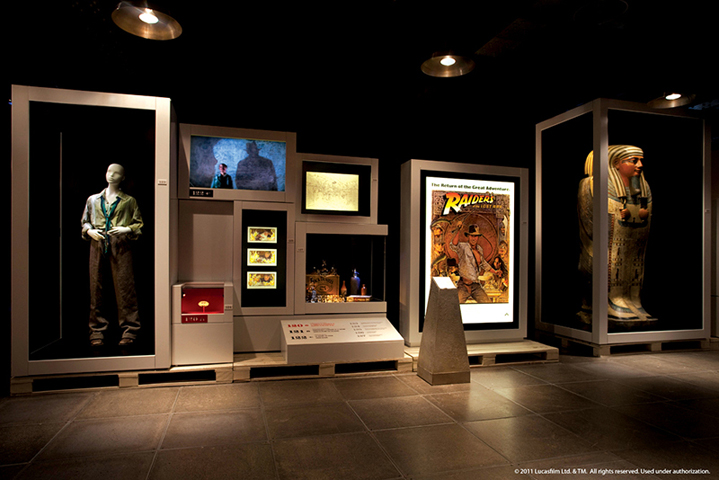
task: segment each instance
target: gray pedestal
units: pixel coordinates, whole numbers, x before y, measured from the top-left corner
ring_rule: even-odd
[[[418,375],[430,384],[435,385],[470,383],[470,371],[464,330],[462,322],[457,290],[448,277],[434,277],[432,280],[419,353],[417,369]]]

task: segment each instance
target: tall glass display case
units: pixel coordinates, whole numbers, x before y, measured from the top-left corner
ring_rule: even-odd
[[[175,234],[171,205],[173,178],[171,155],[173,128],[170,99],[164,98],[13,86],[12,111],[12,373],[15,377],[48,374],[160,368],[170,367],[170,292]],[[111,209],[107,215],[98,211],[104,205]],[[109,200],[107,204],[96,202],[102,195]],[[111,219],[101,225],[98,220],[101,216]]]
[[[613,346],[659,342],[706,339],[710,337],[709,307],[710,303],[710,236],[709,139],[703,121],[684,113],[650,109],[643,105],[600,99],[537,125],[536,132],[536,328],[541,331],[594,346],[596,354],[608,353]]]

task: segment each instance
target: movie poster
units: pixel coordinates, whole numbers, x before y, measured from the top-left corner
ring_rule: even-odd
[[[425,263],[425,309],[427,304],[432,276],[449,277],[457,288],[463,324],[500,323],[511,323],[514,317],[513,312],[515,284],[517,279],[513,278],[514,248],[514,217],[515,183],[509,182],[429,177],[425,181]]]

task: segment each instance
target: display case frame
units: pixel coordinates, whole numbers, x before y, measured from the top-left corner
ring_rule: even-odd
[[[514,223],[514,237],[517,241],[511,268],[515,278],[511,323],[504,324],[494,323],[478,326],[468,326],[465,322],[465,336],[467,343],[510,342],[523,340],[527,333],[527,274],[528,250],[528,169],[422,160],[411,160],[401,166],[402,205],[400,251],[400,332],[409,347],[419,346],[422,338],[421,326],[424,315],[421,303],[426,296],[422,291],[422,278],[428,277],[430,266],[423,272],[421,265],[422,250],[423,224],[422,212],[427,199],[423,185],[426,175],[438,174],[447,177],[486,179],[490,181],[508,181],[514,185],[515,207],[518,211]]]
[[[296,177],[296,134],[292,132],[284,132],[188,124],[179,124],[179,169],[178,198],[183,199],[193,199],[231,201],[243,201],[291,202],[295,199]],[[203,137],[225,139],[231,141],[243,141],[247,140],[263,143],[285,143],[284,191],[242,189],[234,189],[212,188],[208,186],[193,186],[191,181],[192,173],[192,137]],[[212,155],[214,159],[221,164],[221,160]],[[215,173],[215,165],[210,167]]]
[[[189,365],[225,363],[233,362],[233,295],[233,285],[229,282],[182,282],[172,286],[173,303],[172,308],[172,365]],[[222,292],[222,300],[212,312],[201,312],[193,313],[184,311],[184,294],[189,289],[198,291],[208,289]],[[217,296],[215,291],[215,301]]]
[[[711,258],[710,141],[708,129],[704,121],[684,111],[656,110],[641,104],[605,99],[598,99],[536,125],[536,235],[535,326],[538,331],[583,342],[595,346],[633,344],[672,341],[701,340],[710,338],[710,307],[711,267],[709,262],[701,260],[700,288],[701,318],[696,320],[701,324],[696,328],[673,328],[666,330],[610,331],[608,312],[608,243],[609,227],[608,222],[593,222],[593,259],[591,300],[593,304],[590,330],[584,330],[571,325],[551,321],[550,316],[543,305],[544,299],[543,270],[544,242],[548,237],[543,230],[547,221],[543,221],[545,195],[548,191],[547,180],[543,178],[543,149],[548,141],[542,138],[556,127],[571,127],[570,122],[583,122],[582,130],[590,143],[589,150],[600,153],[593,163],[593,191],[608,192],[608,152],[610,141],[611,116],[616,119],[618,115],[636,114],[638,119],[654,120],[659,119],[686,119],[697,133],[701,145],[696,146],[703,175],[701,179],[694,179],[692,184],[700,189],[701,204],[690,207],[694,213],[693,220],[701,216],[702,230],[694,240],[701,245],[698,254],[707,259]],[[594,218],[607,218],[608,208],[606,195],[593,195]],[[578,158],[580,168],[583,158]],[[661,242],[662,238],[649,241]]]
[[[172,112],[170,99],[165,98],[21,86],[13,85],[12,90],[12,217],[11,261],[12,295],[11,303],[12,329],[12,375],[16,377],[49,374],[166,368],[170,366],[170,323],[171,300],[169,287],[173,280],[172,255],[176,247],[172,229],[176,228],[171,203],[174,174],[171,161],[174,136]],[[145,226],[152,229],[154,240],[152,247],[154,262],[154,304],[153,353],[121,356],[92,356],[30,360],[30,303],[40,292],[30,290],[29,264],[31,253],[30,244],[30,128],[31,122],[30,107],[33,102],[57,105],[123,109],[153,112],[155,137],[152,141],[154,148],[153,183],[154,187],[154,211],[150,205],[143,208],[154,218],[154,223]],[[78,222],[77,237],[81,227]]]
[[[329,303],[307,303],[305,299],[306,291],[304,287],[307,273],[307,235],[316,234],[351,236],[361,235],[366,236],[386,237],[388,233],[388,227],[384,225],[372,225],[360,224],[297,222],[296,227],[295,284],[295,315],[316,314],[386,313],[387,309],[384,293],[386,279],[382,283],[382,291],[381,301]]]
[[[239,201],[234,203],[234,226],[233,281],[235,292],[235,304],[234,313],[235,317],[250,317],[270,315],[285,315],[292,314],[294,310],[295,266],[295,252],[294,205],[290,203],[280,203]],[[255,265],[249,265],[247,250],[264,245],[277,250],[277,265],[262,267]],[[253,227],[270,227],[278,229],[284,240],[277,237],[273,243],[249,243],[240,239],[247,238],[248,230],[246,224],[249,220]],[[254,272],[265,272],[274,274],[276,279],[281,281],[283,285],[275,285],[275,289],[265,288],[252,288],[246,289],[248,278],[247,274],[250,270]],[[243,289],[246,295],[257,295],[263,292],[269,295],[276,293],[281,296],[285,305],[275,306],[247,306],[243,298]],[[264,224],[259,224],[266,220],[255,221],[247,219],[249,211],[258,212],[259,216],[273,217],[278,215],[284,217],[285,221],[282,226],[267,220]],[[241,331],[246,327],[240,326]],[[285,292],[278,291],[278,287]]]
[[[377,224],[378,181],[378,159],[372,158],[350,157],[315,154],[298,154],[295,166],[295,176],[298,185],[295,192],[296,218],[297,222],[328,222]],[[341,172],[346,168],[360,167],[367,167],[369,171],[367,175],[361,174],[365,178],[361,179],[360,188],[365,187],[359,192],[360,202],[366,202],[366,212],[359,212],[355,214],[344,214],[340,211],[328,213],[322,213],[303,210],[303,203],[307,186],[306,182],[305,165],[314,163],[326,165],[328,171]]]

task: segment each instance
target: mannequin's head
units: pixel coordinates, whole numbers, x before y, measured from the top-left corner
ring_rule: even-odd
[[[108,166],[106,174],[106,179],[109,185],[118,185],[124,180],[125,176],[124,167],[118,164],[112,164]]]

